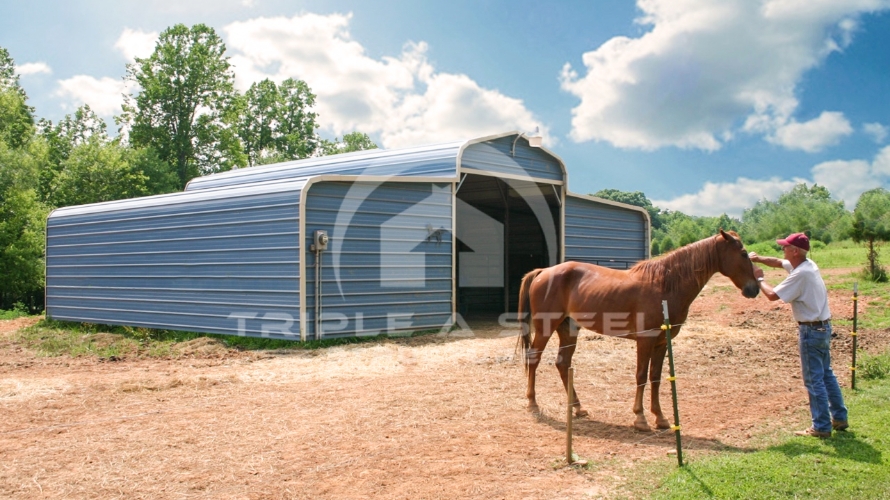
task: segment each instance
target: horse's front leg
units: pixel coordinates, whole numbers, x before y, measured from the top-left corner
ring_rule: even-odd
[[[654,347],[652,351],[650,375],[651,391],[651,403],[650,408],[656,419],[656,428],[661,429],[668,429],[672,425],[664,415],[661,408],[659,394],[661,377],[663,366],[667,345],[665,337],[661,337],[659,341]]]
[[[583,408],[578,398],[574,385],[571,394],[568,394],[568,370],[571,366],[573,354],[577,343],[579,330],[577,324],[573,322],[570,318],[566,318],[557,328],[560,341],[556,364],[558,370],[568,397],[574,407],[575,415],[578,417],[588,416],[589,412]]]
[[[634,428],[640,431],[652,431],[646,419],[643,403],[644,390],[647,382],[647,374],[652,353],[652,340],[647,338],[637,338],[637,358],[636,381],[637,384],[633,409],[635,416]]]

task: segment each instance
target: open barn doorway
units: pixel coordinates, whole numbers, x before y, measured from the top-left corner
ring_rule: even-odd
[[[536,268],[552,265],[561,261],[561,209],[561,186],[482,175],[466,174],[460,182],[456,197],[457,275],[457,310],[465,319],[480,320],[496,320],[500,314],[517,310],[519,285],[524,274]]]

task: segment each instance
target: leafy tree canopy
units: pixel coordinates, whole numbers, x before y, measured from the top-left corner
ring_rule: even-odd
[[[221,39],[211,27],[201,24],[188,27],[179,23],[161,33],[152,56],[138,59],[127,67],[127,79],[140,88],[137,96],[125,95],[124,112],[118,119],[129,136],[129,140],[135,147],[152,147],[161,159],[173,166],[179,178],[180,189],[194,176],[230,169],[234,166],[245,164],[245,160],[236,136],[229,126],[234,119],[231,110],[234,77]]]
[[[33,108],[27,105],[27,96],[18,83],[18,76],[15,72],[15,66],[14,61],[6,49],[0,46],[0,140],[4,141],[8,146],[15,148],[20,147],[26,143],[32,136],[34,127]]]
[[[366,133],[355,131],[344,135],[342,141],[335,138],[335,141],[322,140],[319,147],[319,152],[323,156],[375,149],[379,148],[370,138]]]
[[[315,96],[304,81],[289,78],[279,85],[268,79],[252,84],[246,93],[237,99],[237,133],[250,166],[306,158],[315,154],[320,144],[316,132],[318,125],[316,120],[317,114],[311,111],[315,103]]]
[[[767,241],[795,232],[806,232],[810,237],[827,243],[835,239],[844,239],[848,231],[850,220],[850,213],[845,209],[843,201],[834,201],[825,186],[814,185],[810,187],[802,183],[782,195],[775,201],[761,200],[750,209],[744,211],[742,218],[742,234],[746,241]]]
[[[861,195],[854,210],[850,234],[855,242],[865,242],[867,250],[868,267],[866,269],[866,277],[875,281],[886,281],[887,274],[880,264],[877,248],[877,242],[890,241],[890,192],[883,188],[877,188],[865,192]]]

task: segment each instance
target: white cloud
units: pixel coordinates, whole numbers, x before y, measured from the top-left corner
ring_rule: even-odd
[[[818,118],[802,123],[792,120],[776,129],[774,133],[766,139],[771,142],[783,146],[788,149],[797,149],[812,153],[820,151],[826,147],[837,144],[842,137],[849,135],[853,132],[853,128],[843,114],[838,112],[823,112]]]
[[[15,66],[15,72],[19,75],[23,76],[37,74],[51,74],[52,70],[49,65],[43,62],[34,62]]]
[[[156,32],[147,32],[125,28],[117,40],[115,46],[125,57],[130,62],[134,61],[136,57],[144,58],[149,56],[153,53],[159,34]]]
[[[94,112],[103,117],[109,117],[121,112],[122,95],[126,90],[125,83],[121,80],[107,77],[97,78],[85,75],[77,75],[71,78],[59,81],[59,87],[54,95],[63,99],[63,110],[72,111],[83,104],[88,104]]]
[[[279,82],[289,77],[305,80],[317,96],[316,107],[322,127],[338,136],[356,130],[379,136],[383,146],[389,148],[485,135],[514,129],[528,131],[540,126],[548,144],[547,130],[524,105],[522,101],[482,87],[465,75],[436,72],[426,55],[427,46],[424,42],[406,44],[401,54],[377,59],[367,55],[363,46],[352,38],[348,29],[351,15],[320,15],[307,13],[292,17],[260,18],[230,24],[224,28],[236,76],[236,86],[243,90],[266,77]]]
[[[890,146],[884,146],[871,161],[859,159],[849,160],[834,160],[815,165],[811,170],[811,179],[796,178],[789,180],[776,177],[766,180],[756,180],[740,178],[730,183],[719,183],[707,182],[697,193],[687,194],[668,200],[652,200],[654,206],[680,211],[689,215],[714,216],[724,213],[733,216],[740,216],[745,208],[749,208],[762,199],[776,200],[780,194],[789,190],[799,183],[816,184],[826,187],[834,199],[843,200],[847,209],[852,210],[862,192],[878,187],[886,187],[890,179]]]
[[[868,161],[862,160],[835,160],[821,163],[812,168],[812,173],[814,182],[827,188],[831,193],[833,198],[843,200],[848,209],[853,209],[860,194],[865,191],[882,185],[881,176],[876,175]]]
[[[804,73],[821,63],[829,54],[847,47],[857,26],[854,18],[862,13],[890,8],[888,0],[770,0],[762,3],[743,0],[638,0],[637,4],[643,15],[637,21],[651,29],[639,38],[615,37],[582,57],[586,75],[566,63],[561,76],[562,88],[581,99],[573,113],[571,137],[577,141],[607,141],[621,148],[653,149],[668,146],[715,151],[740,130],[777,138],[776,132],[790,125],[790,146],[819,148],[815,134],[806,142],[797,134],[791,134],[797,124],[790,119],[797,108],[795,89]],[[836,129],[822,131],[821,140],[830,142],[843,135]]]
[[[718,216],[725,213],[731,216],[740,217],[745,208],[749,208],[762,199],[775,199],[784,192],[788,191],[798,184],[806,181],[802,179],[784,180],[777,177],[766,180],[756,180],[741,177],[733,183],[722,183],[706,182],[698,193],[688,194],[669,200],[652,200],[653,205],[663,209],[676,210],[690,215],[705,216]]]
[[[879,123],[867,123],[863,125],[863,130],[867,135],[871,136],[874,141],[878,144],[883,143],[886,138],[888,134],[888,127],[885,126]]]

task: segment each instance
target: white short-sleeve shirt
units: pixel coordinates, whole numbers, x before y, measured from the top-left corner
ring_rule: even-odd
[[[782,267],[791,274],[774,288],[774,292],[785,302],[790,303],[795,321],[801,322],[822,321],[830,319],[831,315],[828,303],[827,289],[816,264],[808,258],[795,269],[788,260],[782,260]]]

